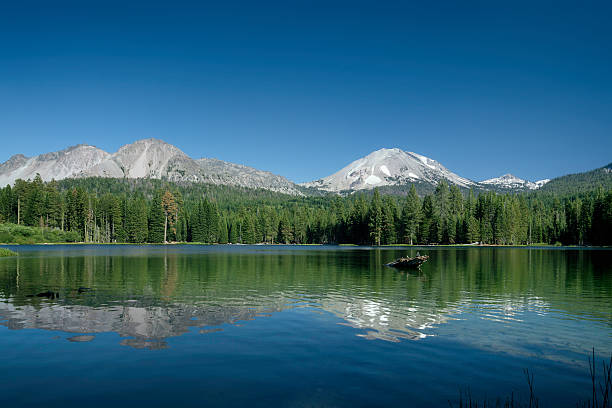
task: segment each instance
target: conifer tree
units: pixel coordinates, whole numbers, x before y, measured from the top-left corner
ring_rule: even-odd
[[[174,197],[167,189],[163,195],[161,201],[161,206],[163,210],[164,220],[164,231],[163,242],[166,243],[167,241],[168,231],[169,227],[172,233],[172,234],[176,235],[176,221],[178,214],[178,208]]]
[[[226,220],[224,218],[220,218],[219,221],[219,226],[218,231],[219,229],[219,235],[218,242],[221,244],[227,244],[228,242],[228,229]]]
[[[148,226],[147,207],[144,199],[141,195],[137,195],[129,200],[126,210],[126,222],[125,222],[128,241],[134,243],[145,243],[148,236]],[[160,227],[160,231],[163,232],[163,231]]]
[[[154,196],[149,207],[148,228],[148,242],[155,243],[160,243],[164,242],[164,238],[165,217],[162,205],[162,193],[158,190]]]
[[[383,228],[383,214],[382,203],[378,189],[376,188],[373,195],[370,205],[368,216],[368,223],[370,242],[374,245],[381,245]]]
[[[234,244],[239,242],[238,228],[237,223],[233,220],[232,220],[229,225],[228,238],[229,243],[234,243]]]
[[[382,209],[383,215],[382,242],[383,244],[387,245],[395,243],[397,238],[396,233],[396,227],[398,216],[398,212],[396,204],[394,200],[389,196],[385,196],[383,200],[383,205]]]
[[[402,239],[402,243],[404,243],[412,245],[417,239],[417,231],[420,220],[421,208],[421,203],[413,183],[406,198],[402,211],[401,221]]]

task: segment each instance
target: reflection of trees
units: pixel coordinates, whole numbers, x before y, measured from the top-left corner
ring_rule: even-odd
[[[552,308],[611,322],[612,277],[609,273],[609,252],[508,249],[462,249],[446,248],[428,251],[431,258],[420,273],[397,272],[381,265],[395,257],[405,254],[406,250],[305,250],[289,251],[277,248],[206,248],[199,254],[193,246],[131,251],[131,247],[114,249],[118,255],[90,256],[62,256],[62,252],[43,252],[41,256],[26,256],[0,260],[0,314],[8,319],[4,324],[13,329],[39,328],[77,333],[115,332],[125,337],[121,344],[137,347],[156,348],[165,347],[165,338],[179,335],[194,327],[216,326],[254,318],[261,313],[278,311],[301,304],[323,309],[341,318],[349,325],[366,330],[364,337],[395,341],[425,337],[434,328],[461,314],[467,304],[480,305],[480,317],[495,320],[512,319],[523,310],[535,308],[543,313]],[[61,298],[52,302],[26,296],[48,289],[60,292]],[[79,286],[92,288],[92,292],[78,293]]]

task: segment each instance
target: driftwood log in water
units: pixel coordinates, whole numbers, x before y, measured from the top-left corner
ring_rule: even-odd
[[[399,258],[385,265],[390,267],[401,268],[418,268],[430,258],[426,255],[420,256],[419,255],[414,257],[405,257]]]

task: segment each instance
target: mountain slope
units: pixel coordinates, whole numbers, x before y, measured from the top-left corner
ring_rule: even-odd
[[[56,152],[48,153],[30,158],[20,155],[13,156],[6,162],[0,165],[0,185],[12,184],[18,179],[33,179],[38,172],[45,181],[85,177],[130,178],[135,179],[141,178],[160,179],[181,182],[207,183],[265,189],[295,195],[301,195],[300,188],[285,178],[271,173],[244,166],[215,159],[204,159],[194,160],[176,147],[157,139],[144,139],[121,147],[116,153],[110,154],[93,146],[80,145]]]
[[[212,158],[202,158],[195,161],[201,170],[202,181],[214,184],[239,186],[251,188],[261,188],[284,193],[296,195],[302,194],[296,189],[296,185],[288,180],[284,177],[250,167],[232,163]]]
[[[591,191],[600,186],[607,190],[612,189],[612,162],[607,165],[591,171],[567,175],[555,178],[542,187],[540,191],[548,193],[571,193],[573,194]]]
[[[453,184],[466,188],[477,186],[477,184],[450,171],[437,161],[415,153],[395,148],[391,149],[381,149],[355,161],[330,176],[312,182],[302,183],[303,187],[315,187],[326,191],[339,192],[343,191],[371,189],[375,187],[406,185],[412,183],[418,184],[422,183],[434,185],[443,179]]]

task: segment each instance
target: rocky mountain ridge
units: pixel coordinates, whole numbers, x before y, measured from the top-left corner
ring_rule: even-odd
[[[18,179],[32,179],[39,173],[44,181],[84,177],[135,178],[165,179],[177,182],[196,182],[228,185],[252,188],[260,188],[293,195],[302,195],[300,188],[285,178],[268,172],[245,166],[214,159],[204,158],[196,160],[191,158],[175,146],[157,139],[144,139],[121,147],[118,151],[112,154],[90,145],[79,145],[55,152],[43,154],[28,158],[22,155],[15,155],[0,166],[0,185],[12,184]]]

